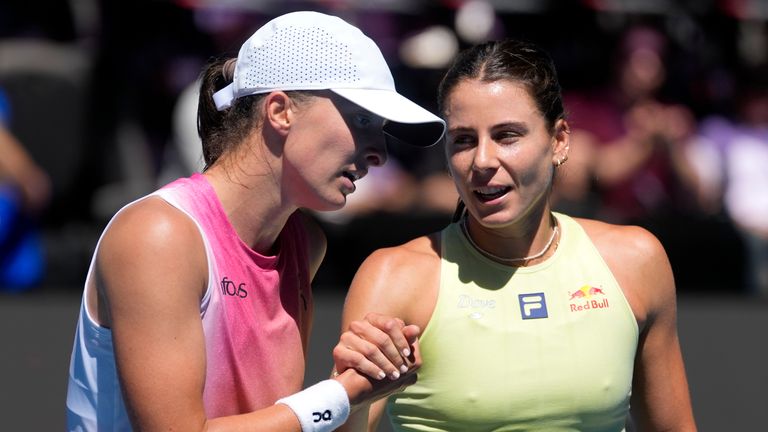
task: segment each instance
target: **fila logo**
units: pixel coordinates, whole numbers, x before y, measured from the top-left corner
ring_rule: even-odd
[[[548,318],[548,315],[546,301],[544,293],[530,293],[528,294],[519,294],[519,301],[522,318],[525,320],[530,319]]]

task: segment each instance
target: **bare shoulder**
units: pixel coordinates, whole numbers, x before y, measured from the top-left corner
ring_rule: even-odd
[[[151,197],[135,203],[122,210],[114,219],[105,233],[99,253],[116,254],[127,256],[138,253],[153,253],[174,252],[180,255],[185,255],[185,251],[196,246],[203,248],[202,239],[195,224],[188,216],[158,197]]]
[[[429,276],[430,272],[439,270],[440,260],[436,235],[420,237],[398,246],[379,249],[375,251],[365,259],[356,276],[373,276],[381,277],[385,276],[389,280],[396,280],[411,281],[409,285]]]
[[[673,274],[665,249],[656,236],[640,226],[618,225],[587,219],[575,219],[585,230],[619,283],[632,307],[639,322],[643,323],[663,305],[674,304],[675,290]]]
[[[439,250],[439,234],[434,234],[417,238],[401,245],[377,250],[367,257],[358,270],[351,285],[347,301],[347,307],[354,309],[353,313],[363,315],[368,312],[377,312],[402,318],[409,322],[424,326],[428,320],[436,298],[439,284],[440,259]]]
[[[151,295],[158,290],[169,296],[179,294],[192,300],[201,298],[207,279],[207,263],[203,241],[195,223],[186,215],[160,198],[150,197],[124,208],[114,219],[102,238],[97,257],[97,264],[99,292],[115,300],[126,297],[135,298]]]
[[[615,256],[623,260],[628,259],[635,265],[640,265],[647,261],[662,258],[666,260],[666,253],[662,245],[654,234],[641,227],[632,225],[616,225],[595,220],[576,218],[575,220],[583,227],[587,234],[603,256],[607,258]]]
[[[412,288],[423,284],[434,279],[436,273],[439,272],[440,262],[436,234],[417,238],[399,246],[384,248],[375,251],[364,260],[355,277],[352,285],[361,284],[371,289],[386,289],[390,294],[406,296],[413,293]]]

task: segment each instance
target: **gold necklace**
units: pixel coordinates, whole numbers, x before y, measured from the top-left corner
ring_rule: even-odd
[[[558,225],[554,226],[552,234],[549,240],[542,250],[536,254],[520,258],[510,258],[500,257],[484,249],[477,245],[469,234],[467,212],[465,214],[460,225],[464,235],[470,244],[479,252],[487,257],[501,262],[510,264],[527,262],[541,257],[549,250],[557,236],[558,230]]]

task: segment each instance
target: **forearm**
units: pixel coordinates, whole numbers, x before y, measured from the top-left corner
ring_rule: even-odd
[[[230,431],[253,430],[273,431],[324,432],[334,430],[359,431],[367,431],[368,413],[371,402],[379,398],[385,387],[391,389],[396,383],[375,386],[371,381],[353,370],[348,370],[333,378],[319,383],[291,396],[281,399],[273,406],[248,414],[209,420],[204,430]]]
[[[353,412],[346,424],[339,431],[353,432],[368,431],[372,432],[377,430],[379,424],[384,416],[387,398],[383,398],[358,411]]]
[[[384,415],[387,401],[387,398],[382,398],[366,406],[360,406],[356,412],[353,408],[353,411],[345,426],[337,430],[345,432],[376,431],[381,420]]]
[[[351,414],[348,420],[344,425],[337,429],[337,431],[342,432],[363,432],[368,431],[368,422],[369,420],[368,409],[359,409]]]
[[[352,370],[344,378],[325,380],[299,392],[278,400],[275,404],[259,410],[244,414],[216,418],[198,422],[190,420],[204,416],[200,412],[179,417],[187,423],[177,425],[180,430],[234,432],[244,431],[307,432],[329,432],[341,426],[350,416],[350,396],[347,392],[348,387],[354,398],[361,398],[364,391],[355,380],[351,380]],[[138,429],[166,429],[168,422],[161,427],[146,427],[146,423],[138,421],[133,424]],[[367,406],[359,405],[361,412],[367,411]],[[342,384],[343,380],[347,385]]]
[[[256,430],[267,432],[302,432],[298,418],[288,406],[281,404],[277,404],[267,408],[249,413],[235,416],[224,417],[208,420],[201,430],[209,432],[248,432]]]

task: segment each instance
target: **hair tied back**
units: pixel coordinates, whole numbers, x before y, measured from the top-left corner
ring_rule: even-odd
[[[235,58],[229,58],[224,64],[222,68],[222,75],[225,81],[225,82],[229,82],[233,81],[234,77],[236,63],[237,59]]]

